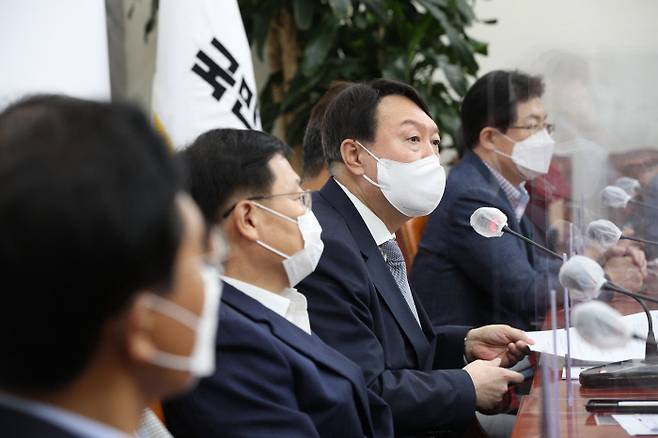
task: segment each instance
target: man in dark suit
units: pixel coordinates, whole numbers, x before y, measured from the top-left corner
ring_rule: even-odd
[[[515,71],[493,71],[477,80],[464,97],[461,114],[465,152],[463,158],[450,172],[444,197],[438,208],[431,215],[423,235],[411,274],[411,281],[434,324],[466,324],[473,325],[505,323],[527,330],[539,328],[549,305],[549,290],[556,289],[558,299],[563,296],[558,282],[559,260],[552,259],[525,242],[507,233],[498,238],[485,238],[476,233],[469,224],[469,218],[476,209],[485,206],[498,208],[506,215],[511,229],[532,239],[542,241],[542,236],[536,236],[526,211],[529,198],[525,186],[526,181],[547,173],[555,144],[550,136],[553,126],[548,122],[541,98],[544,87],[542,78]],[[639,270],[643,262],[641,257],[635,257],[636,264],[627,268]]]
[[[498,366],[509,366],[516,362],[529,341],[524,333],[505,325],[470,330],[466,327],[444,327],[435,332],[422,306],[409,286],[401,252],[394,239],[394,233],[409,217],[430,213],[440,201],[445,177],[438,161],[438,130],[421,98],[412,87],[398,82],[379,79],[366,84],[353,85],[339,94],[326,110],[322,131],[324,150],[332,177],[313,199],[313,209],[323,227],[324,252],[317,269],[298,286],[308,299],[314,329],[324,340],[360,365],[368,385],[390,404],[397,435],[421,435],[441,431],[457,433],[474,418],[475,408],[494,409],[507,389],[508,383],[522,381],[522,375]]]
[[[219,359],[216,374],[202,381],[195,392],[164,404],[166,422],[176,437],[315,437],[387,437],[393,434],[390,409],[377,395],[367,389],[359,367],[323,342],[312,332],[314,321],[309,319],[305,297],[294,289],[295,285],[314,269],[322,251],[321,230],[310,209],[311,193],[302,191],[299,178],[286,159],[289,148],[273,136],[255,131],[220,129],[202,134],[182,155],[189,167],[191,193],[201,207],[208,222],[220,226],[227,237],[231,252],[226,264],[217,349]]]
[[[411,274],[411,281],[435,325],[448,324],[473,324],[506,323],[526,330],[537,329],[545,313],[550,289],[561,291],[556,274],[561,262],[548,259],[529,245],[509,234],[496,238],[483,238],[470,227],[469,218],[477,208],[487,206],[499,208],[507,217],[509,228],[534,239],[532,224],[524,213],[530,197],[524,186],[529,177],[548,171],[554,143],[549,136],[552,126],[546,123],[546,115],[541,101],[544,85],[540,78],[517,72],[494,71],[480,78],[467,93],[462,104],[463,141],[466,148],[463,158],[451,171],[442,203],[431,215],[423,235]],[[525,150],[530,151],[525,162],[520,161]],[[448,308],[443,305],[446,301],[453,304]]]
[[[203,337],[201,326],[215,326],[220,292],[215,281],[203,271],[204,225],[200,212],[188,196],[181,192],[174,163],[160,137],[153,131],[147,118],[136,108],[54,96],[36,96],[9,106],[0,116],[0,238],[0,271],[3,281],[3,300],[0,310],[0,435],[4,437],[133,437],[144,409],[159,398],[183,391],[214,366],[214,331]]]

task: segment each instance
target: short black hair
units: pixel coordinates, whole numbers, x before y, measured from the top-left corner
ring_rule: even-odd
[[[228,205],[236,195],[250,196],[270,194],[274,176],[267,165],[270,159],[278,153],[287,158],[292,150],[287,145],[272,135],[260,131],[232,129],[213,129],[199,136],[190,146],[179,153],[188,171],[187,180],[187,187],[193,198],[199,206],[207,223],[216,224],[221,222],[223,213],[232,206]]]
[[[12,105],[0,114],[0,274],[3,296],[0,312],[0,344],[3,348],[0,363],[0,389],[22,392],[59,390],[76,379],[86,367],[98,348],[104,325],[131,302],[139,290],[153,287],[163,294],[170,285],[173,266],[181,237],[181,218],[174,199],[179,189],[176,168],[161,139],[152,129],[147,118],[134,106],[93,102],[60,96],[33,96]]]
[[[536,97],[542,97],[544,90],[544,84],[541,76],[534,76],[518,71],[509,71],[497,70],[488,73],[477,80],[467,92],[463,100],[461,110],[462,138],[462,148],[473,149],[478,143],[481,130],[488,126],[496,128],[504,133],[515,121],[517,117],[517,105]]]
[[[341,143],[346,139],[355,139],[361,141],[373,141],[377,129],[376,110],[381,99],[390,95],[399,95],[409,99],[431,117],[428,107],[419,94],[412,86],[398,81],[386,79],[376,79],[367,83],[355,84],[342,91],[329,105],[325,113],[322,125],[322,140],[325,158],[329,167],[334,162],[343,162],[340,150]]]
[[[343,81],[335,81],[330,84],[328,89],[325,93],[318,101],[311,111],[308,123],[306,127],[303,142],[303,179],[306,180],[315,177],[319,175],[326,163],[322,143],[322,123],[326,109],[336,96],[352,84],[351,82]]]

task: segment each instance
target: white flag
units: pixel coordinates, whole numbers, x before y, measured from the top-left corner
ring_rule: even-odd
[[[257,94],[250,49],[236,0],[161,0],[158,19],[158,41],[155,76],[153,86],[153,110],[156,123],[166,134],[175,148],[185,147],[199,135],[211,129],[218,128],[260,129],[260,119],[258,113]]]
[[[0,57],[2,64],[0,68],[0,109],[12,101],[27,94],[46,93],[58,93],[84,98],[110,100],[110,82],[105,5],[104,0],[3,0],[0,4]]]

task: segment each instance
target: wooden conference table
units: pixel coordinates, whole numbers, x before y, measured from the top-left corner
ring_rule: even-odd
[[[597,425],[594,416],[585,410],[585,404],[589,398],[636,398],[641,399],[654,398],[658,399],[658,388],[624,388],[594,389],[581,387],[577,380],[573,380],[573,402],[570,407],[567,402],[567,382],[558,378],[559,404],[558,411],[551,414],[559,416],[559,431],[560,437],[576,437],[580,438],[591,437],[625,437],[630,436],[619,426]],[[525,438],[540,437],[543,431],[541,426],[543,406],[541,372],[537,368],[529,395],[524,396],[521,401],[512,435],[513,438]],[[623,314],[629,314],[642,311],[640,306],[630,298],[623,297],[614,299],[610,304]],[[645,291],[646,294],[658,295],[654,292],[650,293]],[[649,306],[654,310],[657,306]],[[658,290],[652,286],[651,290]]]

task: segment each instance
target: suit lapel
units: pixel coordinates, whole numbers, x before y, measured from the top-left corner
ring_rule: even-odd
[[[353,204],[333,178],[328,181],[320,192],[321,196],[336,209],[346,222],[349,229],[361,252],[372,280],[375,285],[377,291],[391,311],[399,325],[413,346],[416,352],[419,363],[423,363],[430,353],[430,345],[427,337],[419,325],[405,301],[369,230]],[[415,300],[417,308],[423,308],[419,301]],[[426,318],[425,312],[419,312],[419,317]]]
[[[250,320],[268,325],[273,335],[299,353],[345,377],[352,382],[353,386],[360,388],[360,379],[361,371],[358,366],[323,342],[315,335],[310,335],[297,327],[282,317],[240,291],[228,283],[224,283],[222,297],[222,302],[230,306]],[[367,401],[363,399],[362,391],[357,391],[359,400],[367,406]]]

